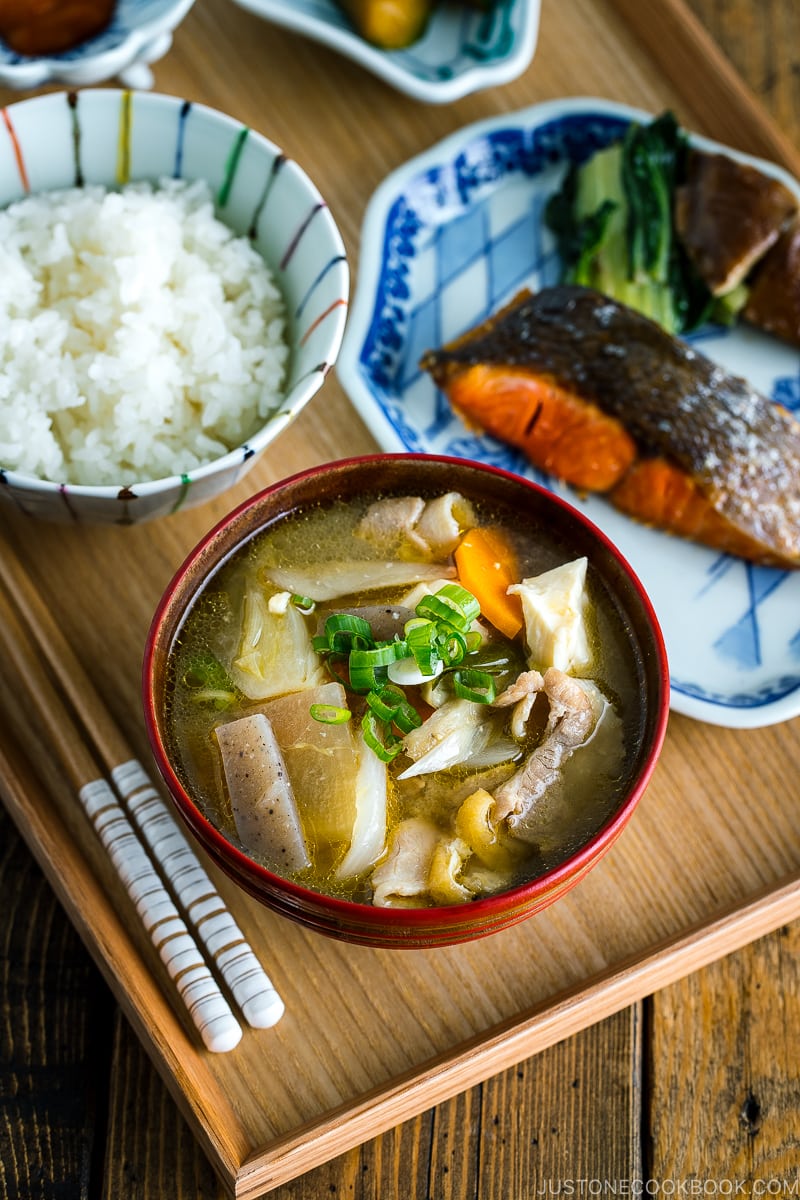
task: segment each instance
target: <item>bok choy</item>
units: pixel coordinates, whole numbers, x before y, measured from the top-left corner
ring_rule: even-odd
[[[551,197],[544,218],[556,237],[563,268],[561,281],[592,287],[646,315],[674,335],[695,327],[712,314],[712,296],[691,265],[675,231],[673,214],[675,190],[684,175],[687,137],[671,113],[666,113],[646,125],[630,124],[622,139],[596,152],[585,162],[571,165],[558,192]]]

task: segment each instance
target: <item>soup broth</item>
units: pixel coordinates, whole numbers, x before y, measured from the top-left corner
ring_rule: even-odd
[[[640,737],[640,681],[625,624],[585,560],[573,560],[546,530],[525,526],[512,511],[483,509],[456,494],[434,497],[389,496],[308,507],[261,531],[219,568],[191,608],[171,651],[167,690],[167,725],[173,760],[184,785],[228,839],[266,867],[321,892],[372,904],[413,907],[466,902],[534,878],[564,860],[595,833],[617,809],[624,787],[625,750]]]

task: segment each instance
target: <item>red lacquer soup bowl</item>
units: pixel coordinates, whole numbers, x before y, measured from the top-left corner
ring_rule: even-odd
[[[653,772],[665,736],[669,704],[669,675],[662,635],[649,600],[634,572],[613,544],[573,506],[542,487],[506,472],[467,460],[412,454],[382,454],[321,465],[266,488],[223,519],[189,555],[165,591],[153,620],[144,656],[143,689],[145,719],[155,761],[181,819],[219,868],[258,901],[287,918],[334,938],[379,947],[437,947],[476,939],[512,925],[541,911],[573,887],[605,854],[630,820]],[[209,816],[208,800],[190,783],[168,718],[172,652],[199,597],[214,589],[219,571],[255,537],[303,514],[342,501],[408,495],[431,498],[455,492],[464,497],[477,511],[503,515],[527,538],[542,538],[565,562],[584,557],[588,560],[586,583],[597,611],[603,610],[617,631],[614,653],[629,683],[613,700],[620,717],[624,749],[604,805],[600,803],[595,824],[575,838],[562,857],[506,890],[455,903],[409,907],[384,906],[328,895],[270,870],[247,854]]]

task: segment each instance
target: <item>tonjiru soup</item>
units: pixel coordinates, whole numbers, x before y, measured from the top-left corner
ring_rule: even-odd
[[[372,905],[422,907],[468,902],[534,878],[564,860],[594,834],[618,807],[624,787],[624,759],[641,734],[640,669],[622,619],[585,557],[571,558],[557,540],[503,508],[488,510],[453,492],[432,496],[395,494],[311,505],[256,533],[215,572],[190,609],[171,650],[167,690],[167,728],[178,775],[210,821],[253,860],[314,890]]]

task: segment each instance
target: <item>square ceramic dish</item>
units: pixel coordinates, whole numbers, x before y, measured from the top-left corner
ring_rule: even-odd
[[[474,91],[506,83],[520,75],[533,59],[538,32],[540,0],[498,0],[490,13],[479,13],[454,4],[442,5],[434,13],[422,38],[406,49],[384,52],[358,35],[335,0],[235,0],[242,7],[267,20],[294,30],[334,49],[357,62],[395,88],[419,100],[434,103],[448,103]]]
[[[579,160],[619,137],[631,120],[650,120],[651,114],[601,100],[577,98],[540,105],[465,128],[398,169],[386,179],[370,201],[364,221],[356,296],[337,367],[340,380],[381,447],[469,457],[520,473],[560,492],[602,528],[633,565],[650,594],[665,636],[670,666],[673,710],[704,721],[732,727],[758,727],[800,714],[800,573],[760,567],[641,526],[622,515],[599,496],[585,497],[534,470],[517,451],[469,431],[418,365],[421,355],[485,319],[522,288],[555,284],[560,270],[553,239],[543,220],[543,210],[570,160]],[[800,351],[741,325],[729,330],[709,327],[691,339],[705,354],[790,409],[800,410]],[[800,195],[800,184],[774,165],[737,154],[779,178]],[[717,144],[696,136],[694,144],[719,149]]]

